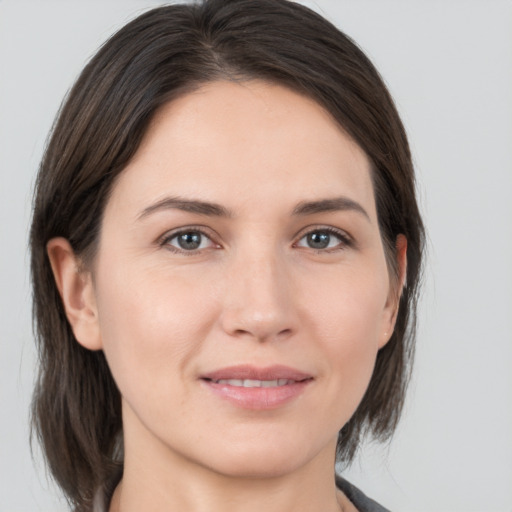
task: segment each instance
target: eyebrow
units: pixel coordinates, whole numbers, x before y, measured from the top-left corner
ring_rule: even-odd
[[[354,211],[363,215],[367,220],[371,222],[369,215],[363,207],[357,202],[349,198],[342,196],[338,197],[313,201],[301,202],[293,209],[293,214],[301,216],[327,212],[344,211]]]
[[[176,209],[201,215],[230,218],[233,217],[232,211],[223,206],[218,204],[200,200],[188,199],[180,197],[167,197],[144,209],[138,216],[138,221],[155,212]],[[354,211],[361,214],[370,221],[370,217],[364,208],[358,202],[346,197],[342,196],[340,197],[311,201],[304,201],[299,203],[294,209],[292,214],[298,216],[303,216],[312,215],[320,213],[340,211]]]
[[[145,208],[138,216],[138,221],[156,212],[172,209],[176,209],[201,215],[221,217],[232,217],[232,213],[226,208],[220,205],[213,203],[199,200],[187,199],[180,197],[167,197]]]

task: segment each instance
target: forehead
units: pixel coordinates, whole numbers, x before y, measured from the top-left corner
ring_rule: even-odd
[[[278,199],[284,203],[323,198],[339,194],[347,195],[364,204],[371,213],[374,209],[373,190],[371,182],[369,160],[361,149],[339,126],[329,113],[313,100],[282,86],[255,81],[241,83],[223,82],[210,83],[163,106],[155,115],[136,154],[121,175],[114,189],[112,200],[121,200],[132,205],[156,200],[168,194],[191,196],[243,208],[249,199],[262,203]]]

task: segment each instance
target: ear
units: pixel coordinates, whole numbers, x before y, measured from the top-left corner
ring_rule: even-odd
[[[404,234],[398,234],[395,244],[395,254],[397,265],[397,280],[391,285],[389,295],[386,304],[384,314],[384,326],[379,347],[380,349],[388,342],[392,335],[395,325],[398,312],[399,304],[403,289],[406,284],[407,266],[407,240]]]
[[[96,303],[91,273],[82,269],[80,263],[68,241],[64,238],[58,237],[50,240],[47,244],[47,252],[51,265],[56,284],[63,303],[67,318],[71,326],[76,339],[82,346],[90,350],[98,350],[102,348]]]

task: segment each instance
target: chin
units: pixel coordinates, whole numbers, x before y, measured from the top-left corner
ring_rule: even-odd
[[[297,440],[293,443],[275,439],[273,442],[260,443],[253,441],[245,443],[235,443],[223,447],[216,453],[205,454],[204,461],[209,468],[219,474],[233,478],[261,479],[278,478],[293,473],[309,463],[317,454],[306,441],[302,443]],[[334,445],[330,451],[334,460]]]
[[[269,479],[282,477],[292,473],[303,465],[305,461],[298,461],[293,458],[289,458],[285,460],[281,457],[270,456],[266,458],[260,454],[258,457],[246,458],[242,460],[240,456],[233,459],[229,457],[210,467],[217,473],[230,478],[253,479]]]

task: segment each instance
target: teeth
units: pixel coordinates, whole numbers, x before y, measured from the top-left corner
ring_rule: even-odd
[[[215,382],[219,384],[224,384],[237,387],[246,387],[250,388],[257,387],[273,387],[282,386],[293,383],[293,380],[283,379],[269,380],[239,379],[222,379]]]

